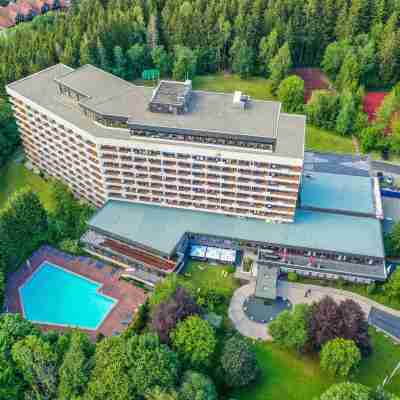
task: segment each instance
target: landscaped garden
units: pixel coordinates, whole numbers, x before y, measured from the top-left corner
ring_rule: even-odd
[[[230,391],[229,395],[236,399],[245,400],[284,399],[291,400],[308,400],[318,397],[334,383],[342,382],[344,378],[336,377],[321,368],[318,353],[309,352],[303,353],[280,346],[277,342],[270,342],[250,341],[251,347],[255,352],[260,369],[260,373],[256,381],[248,386]],[[371,354],[363,358],[350,374],[350,380],[356,382],[376,388],[393,369],[400,359],[400,347],[384,335],[370,328],[370,343],[372,350]],[[183,284],[193,284],[195,288],[222,287],[226,289],[227,294],[239,286],[232,274],[225,278],[222,271],[230,271],[230,267],[190,261],[186,271],[187,275],[181,278]],[[393,393],[400,393],[400,375],[397,375],[385,389]]]
[[[51,188],[48,182],[47,182],[42,178],[25,167],[21,158],[21,154],[17,153],[7,164],[0,169],[0,209],[4,207],[7,201],[13,193],[21,189],[30,188],[38,195],[45,208],[49,210],[52,210],[54,206],[54,200],[52,197]]]

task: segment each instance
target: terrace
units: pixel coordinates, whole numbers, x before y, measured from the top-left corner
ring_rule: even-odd
[[[61,267],[65,270],[102,284],[100,290],[101,294],[111,297],[118,301],[111,311],[96,330],[84,331],[88,333],[93,341],[100,332],[108,337],[124,330],[138,308],[146,299],[147,295],[142,289],[120,280],[121,274],[121,270],[109,266],[102,262],[97,261],[87,257],[77,257],[66,254],[48,246],[43,246],[35,252],[19,270],[11,274],[7,279],[6,292],[6,308],[8,312],[22,314],[22,307],[19,293],[19,289],[45,261],[49,262]],[[51,329],[60,330],[67,329],[58,325],[44,325],[38,324],[40,328],[44,331]]]

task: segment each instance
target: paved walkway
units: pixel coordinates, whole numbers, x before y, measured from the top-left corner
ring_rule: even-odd
[[[272,339],[268,332],[265,324],[257,323],[249,319],[244,312],[243,308],[243,304],[246,298],[253,294],[255,290],[255,282],[250,282],[252,283],[242,286],[234,292],[229,308],[228,313],[231,320],[238,331],[244,336],[249,337],[255,339],[270,340]]]
[[[331,296],[337,303],[347,299],[351,299],[357,302],[365,313],[368,318],[371,311],[379,310],[393,318],[400,318],[400,311],[392,309],[367,298],[348,291],[315,285],[296,283],[284,281],[278,281],[277,295],[285,299],[289,299],[293,305],[303,303],[310,304],[319,300],[326,296]],[[229,316],[238,331],[245,336],[256,339],[271,340],[271,337],[268,332],[267,326],[250,320],[245,314],[243,310],[243,304],[245,299],[254,293],[255,289],[255,283],[254,281],[237,289],[232,298],[229,309]],[[305,298],[305,292],[310,290],[309,295]],[[369,319],[370,324],[374,322]],[[383,329],[381,326],[376,327]]]

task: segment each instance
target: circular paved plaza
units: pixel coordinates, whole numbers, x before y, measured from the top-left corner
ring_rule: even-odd
[[[254,296],[250,296],[244,301],[243,308],[245,314],[250,320],[255,322],[264,324],[269,322],[273,320],[280,313],[285,310],[290,310],[292,306],[289,300],[284,300],[279,297],[274,300],[270,300],[259,298]]]

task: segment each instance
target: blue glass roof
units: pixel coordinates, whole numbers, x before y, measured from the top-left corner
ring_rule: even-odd
[[[309,174],[303,175],[302,181],[301,200],[301,206],[320,209],[333,210],[368,214],[375,215],[375,210],[373,196],[373,190],[372,179],[369,177],[365,177],[335,174],[310,172]]]

